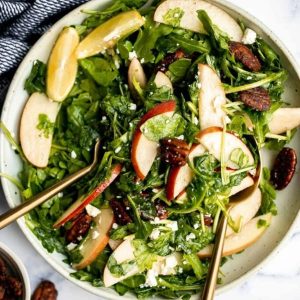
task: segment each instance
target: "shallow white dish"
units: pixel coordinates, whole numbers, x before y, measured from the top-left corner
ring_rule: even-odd
[[[300,190],[296,182],[300,182],[300,176],[297,171],[295,177],[285,192],[279,192],[277,201],[279,213],[277,217],[273,218],[272,225],[265,234],[256,244],[225,264],[222,270],[225,274],[223,285],[218,287],[217,294],[243,281],[251,274],[257,272],[271,255],[276,252],[288,235],[296,219],[300,206],[298,198]],[[83,9],[98,9],[109,4],[110,0],[94,0],[74,10],[58,22],[39,40],[26,56],[17,71],[8,92],[2,113],[2,120],[9,130],[17,136],[20,115],[28,96],[23,87],[25,80],[30,72],[34,60],[39,59],[46,62],[53,44],[62,28],[67,25],[80,24],[86,16],[79,11]],[[284,100],[300,108],[300,98],[297,88],[300,84],[300,70],[289,52],[272,32],[252,16],[237,7],[222,0],[210,1],[224,9],[234,17],[243,20],[247,26],[253,29],[271,44],[281,57],[284,65],[289,73]],[[59,254],[48,254],[39,241],[26,226],[23,218],[17,222],[28,239],[36,249],[57,271],[76,284],[97,295],[110,299],[121,299],[113,290],[93,287],[88,283],[82,282],[69,276],[69,273],[73,271],[70,267],[62,262],[63,257]],[[3,134],[0,134],[0,171],[16,177],[21,167],[19,158],[10,147]],[[3,189],[10,208],[20,203],[19,193],[16,187],[5,179],[2,179]],[[300,134],[298,133],[291,144],[300,154]],[[269,165],[273,158],[271,154],[264,154],[264,165]],[[125,295],[124,299],[131,299],[130,295]]]

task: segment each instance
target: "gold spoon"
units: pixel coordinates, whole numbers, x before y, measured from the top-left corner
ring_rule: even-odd
[[[9,210],[0,216],[0,229],[5,227],[17,219],[21,217],[36,207],[40,205],[50,198],[54,196],[68,186],[76,181],[80,178],[89,173],[96,165],[98,161],[99,157],[100,142],[98,139],[94,147],[94,153],[93,162],[88,166],[68,176],[47,189],[29,199],[29,200]]]
[[[213,300],[217,282],[219,270],[220,265],[225,241],[228,220],[224,213],[223,213],[219,224],[217,229],[215,243],[213,248],[212,253],[210,264],[206,280],[201,296],[200,300]],[[234,202],[238,202],[246,196],[253,192],[258,186],[262,173],[262,159],[260,151],[258,151],[259,159],[257,167],[256,178],[256,182],[253,186],[248,188],[237,195],[233,197]],[[257,141],[253,138],[253,142],[258,150]],[[230,211],[230,205],[228,211]]]

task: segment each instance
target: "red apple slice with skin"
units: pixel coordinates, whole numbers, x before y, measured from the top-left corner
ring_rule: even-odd
[[[111,172],[110,177],[101,182],[89,195],[85,197],[81,197],[68,208],[63,214],[55,223],[52,227],[58,228],[63,225],[70,220],[77,216],[83,209],[103,192],[118,176],[120,173],[122,169],[122,164],[118,164],[113,167]]]
[[[178,14],[178,27],[205,34],[206,32],[202,23],[198,17],[197,10],[205,10],[208,15],[211,19],[213,24],[217,25],[220,29],[228,35],[230,39],[234,41],[241,42],[243,35],[241,28],[237,22],[228,14],[223,10],[216,6],[205,1],[199,0],[168,0],[161,3],[157,8],[154,15],[154,21],[165,24],[169,25],[173,25],[175,24],[170,24],[169,19],[174,20]],[[170,16],[168,19],[168,14]]]
[[[20,141],[23,152],[28,161],[36,167],[43,168],[47,166],[51,148],[53,132],[43,132],[43,129],[37,129],[41,121],[41,117],[45,118],[47,122],[50,122],[54,124],[60,107],[59,103],[51,101],[48,98],[45,94],[35,92],[31,95],[28,100],[25,106],[21,117],[20,124]]]
[[[74,52],[79,43],[79,36],[76,29],[71,27],[66,27],[68,28],[63,29],[56,42],[53,48],[49,58],[47,72],[47,94],[50,99],[60,102],[64,100],[67,96],[71,90],[74,84],[76,78],[78,65],[77,63],[77,59]]]
[[[193,176],[193,172],[191,168],[190,168],[188,164],[185,165],[181,167],[172,167],[169,173],[166,189],[166,193],[167,199],[171,201],[175,198],[189,185],[192,180]],[[192,147],[189,154],[189,160],[192,161],[195,157],[203,155],[206,151],[206,150],[202,145],[198,144],[193,146]]]
[[[72,266],[76,269],[82,269],[86,267],[92,263],[103,250],[109,242],[109,232],[111,228],[114,221],[114,216],[113,212],[111,208],[105,208],[101,209],[101,213],[93,219],[94,227],[91,228],[87,236],[82,243],[79,248],[82,258],[80,262]]]
[[[201,131],[196,137],[201,144],[218,160],[221,161],[222,139],[223,129],[219,127],[211,127]],[[237,169],[238,167],[234,162],[230,161],[230,156],[233,150],[237,149],[241,149],[248,158],[248,165],[254,165],[254,159],[252,154],[248,147],[241,141],[241,139],[236,136],[232,133],[226,132],[224,136],[224,159],[227,167],[233,169]]]
[[[134,95],[139,94],[135,86],[135,82],[138,84],[141,89],[144,89],[147,83],[147,79],[144,71],[142,66],[140,62],[137,58],[133,58],[133,59],[130,64],[128,70],[128,84],[130,89],[133,94]]]
[[[229,214],[231,218],[234,223],[239,225],[242,227],[252,219],[257,213],[261,205],[262,197],[261,190],[257,187],[254,191],[251,192],[248,196],[241,200],[235,203],[231,203],[231,210],[230,208]],[[234,231],[232,228],[228,226],[227,229],[226,233],[226,237],[234,233]]]
[[[223,127],[224,123],[226,119],[226,114],[222,107],[226,104],[226,97],[222,82],[216,72],[209,66],[205,64],[198,64],[198,70],[199,92],[198,100],[199,112],[200,128],[203,130],[210,127],[215,126]]]
[[[239,233],[232,234],[225,239],[224,247],[223,252],[223,256],[228,256],[240,252],[245,249],[249,247],[257,241],[263,234],[267,228],[267,226],[258,226],[259,219],[260,220],[266,221],[269,226],[272,216],[270,213],[265,215],[259,216],[253,219],[245,225]],[[198,252],[198,256],[201,258],[205,258],[210,257],[212,252],[213,247],[212,243]]]
[[[269,129],[272,134],[281,134],[289,130],[291,130],[299,126],[300,126],[300,108],[279,108],[279,109],[275,111],[270,122],[268,123]]]
[[[172,92],[173,92],[173,86],[171,81],[167,75],[160,71],[158,71],[154,79],[154,82],[157,88],[166,87]]]
[[[163,114],[170,117],[174,114],[176,107],[176,102],[172,100],[158,104],[146,113],[141,119],[134,134],[132,143],[131,156],[131,160],[135,171],[139,179],[143,180],[147,175],[150,170],[153,163],[157,155],[158,151],[158,143],[148,140],[145,136],[140,129],[141,125],[151,118],[158,115]]]

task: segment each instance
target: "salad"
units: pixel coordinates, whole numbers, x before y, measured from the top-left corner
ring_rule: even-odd
[[[217,228],[222,213],[228,220],[223,263],[232,255],[240,252],[255,242],[270,225],[272,216],[277,214],[275,189],[284,189],[293,177],[297,160],[295,150],[284,147],[292,138],[300,121],[300,108],[289,108],[282,97],[287,73],[271,46],[254,31],[216,6],[200,0],[170,0],[145,6],[143,0],[117,0],[102,11],[83,11],[87,16],[82,24],[63,28],[52,49],[48,61],[35,61],[25,84],[29,97],[20,120],[20,146],[1,122],[1,128],[22,159],[23,167],[18,179],[9,178],[20,188],[24,201],[91,163],[95,144],[100,141],[100,159],[97,165],[89,174],[26,215],[26,223],[48,252],[59,252],[65,256],[64,262],[75,269],[69,276],[89,282],[96,287],[112,287],[120,296],[132,291],[139,299],[153,296],[188,299],[192,294],[200,292],[204,285]],[[262,148],[280,151],[273,170],[263,168],[259,153]]]

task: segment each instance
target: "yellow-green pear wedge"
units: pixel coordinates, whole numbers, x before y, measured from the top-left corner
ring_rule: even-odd
[[[80,43],[77,48],[76,53],[77,58],[81,59],[95,55],[115,46],[118,40],[136,31],[143,25],[145,21],[143,17],[136,11],[128,11],[119,14],[100,25],[84,38]]]
[[[157,22],[182,28],[201,33],[206,33],[206,32],[202,23],[199,19],[197,13],[198,10],[205,10],[208,15],[212,21],[212,23],[219,27],[220,29],[228,35],[230,39],[234,41],[241,42],[243,35],[241,28],[237,22],[226,12],[218,7],[212,4],[205,1],[199,0],[168,0],[162,2],[157,8],[154,15],[154,20]]]
[[[138,91],[136,89],[135,84],[138,84],[141,89],[144,89],[147,83],[147,79],[143,68],[140,62],[137,58],[133,58],[131,62],[130,63],[128,70],[128,84],[131,91],[133,95],[139,94],[138,93]]]
[[[289,130],[291,130],[299,126],[300,126],[300,108],[279,108],[279,109],[275,111],[270,122],[268,124],[270,132],[270,133],[275,134],[281,134]]]
[[[53,133],[52,133],[54,124],[58,113],[60,104],[58,102],[50,101],[46,95],[41,93],[36,92],[30,96],[24,108],[20,122],[20,143],[25,156],[30,163],[37,167],[42,168],[47,166],[50,153]]]
[[[272,215],[267,213],[266,215],[262,215],[255,218],[246,224],[244,226],[240,232],[232,234],[225,239],[224,247],[223,252],[223,256],[228,256],[240,252],[245,249],[249,247],[257,241],[261,237],[268,227],[271,221]],[[198,252],[198,256],[201,258],[205,258],[210,257],[212,253],[213,246],[214,245],[210,244]],[[267,223],[261,226],[259,224],[260,220]]]
[[[68,27],[63,29],[56,42],[49,57],[47,73],[47,94],[50,99],[60,102],[64,100],[67,96],[71,90],[74,84],[76,78],[78,63],[75,54],[75,50],[79,43],[79,37],[77,32],[73,27]]]

